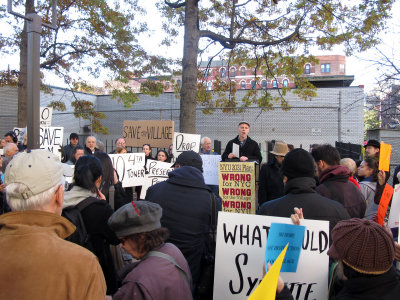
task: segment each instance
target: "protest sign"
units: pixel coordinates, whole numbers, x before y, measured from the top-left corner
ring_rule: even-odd
[[[285,244],[289,243],[289,247],[284,260],[282,268],[282,272],[296,272],[302,244],[304,237],[305,227],[297,225],[289,224],[272,223],[269,232],[267,241],[267,245],[265,255],[265,266],[269,263],[273,264],[275,260],[280,254]]]
[[[384,220],[387,210],[388,206],[392,197],[394,189],[388,184],[387,183],[382,193],[382,195],[380,200],[378,209],[377,214],[377,223],[379,223],[382,227]]]
[[[61,159],[61,150],[63,139],[63,132],[64,128],[62,127],[40,127],[40,147],[41,149],[45,149],[60,157]]]
[[[4,155],[4,149],[0,149],[0,155]]]
[[[195,134],[190,134],[184,133],[174,132],[173,145],[173,154],[175,158],[176,159],[182,152],[191,150],[197,153],[199,152],[201,135]]]
[[[392,145],[387,144],[383,142],[381,142],[379,160],[379,170],[383,170],[384,171],[389,172],[390,168],[390,161],[391,157]]]
[[[174,121],[162,120],[153,120],[131,121],[126,120],[123,124],[123,137],[125,138],[127,146],[136,147],[141,147],[145,144],[149,144],[153,147],[162,148],[168,148],[172,142],[174,130]]]
[[[388,222],[388,226],[391,228],[399,227],[400,207],[400,184],[396,184],[398,185],[395,185],[394,190],[389,216]]]
[[[221,160],[221,155],[201,155],[201,156],[203,163],[203,174],[205,182],[205,184],[210,185],[217,185],[219,184],[218,171],[218,164]]]
[[[222,199],[222,210],[224,211],[242,213],[255,213],[255,164],[252,162],[219,162],[219,195]]]
[[[232,152],[235,156],[236,158],[240,158],[239,145],[235,143],[233,143],[232,146]]]
[[[17,137],[18,141],[18,143],[19,143],[23,144],[24,142],[25,136],[27,131],[27,127],[23,128],[14,127],[13,130]]]
[[[213,300],[225,300],[246,299],[258,285],[263,276],[263,266],[267,237],[271,223],[279,223],[292,224],[292,219],[267,216],[219,212],[218,219],[216,254]],[[320,300],[327,299],[328,281],[328,271],[329,259],[327,253],[329,246],[329,221],[307,220],[301,220],[301,225],[306,227],[298,265],[296,273],[281,272],[281,276],[296,299],[316,299]]]
[[[164,181],[168,179],[168,172],[172,171],[172,165],[173,164],[154,160],[148,160],[146,166],[147,174],[145,174],[145,178],[143,183],[142,186],[140,197],[140,199],[145,199],[147,191],[148,188],[153,185],[159,182]]]
[[[51,127],[52,117],[53,108],[49,107],[40,107],[40,126],[45,127]]]
[[[123,154],[109,154],[114,168],[118,174],[123,187],[139,186],[142,185],[145,177],[145,167],[144,169],[145,161],[145,153],[125,153]]]

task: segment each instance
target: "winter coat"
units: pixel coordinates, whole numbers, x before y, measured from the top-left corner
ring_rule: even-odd
[[[330,232],[337,223],[342,220],[349,219],[350,217],[347,212],[341,204],[318,194],[315,190],[315,182],[314,178],[306,177],[300,177],[291,179],[286,183],[284,188],[285,196],[277,199],[266,202],[261,206],[257,212],[257,214],[264,215],[282,217],[289,217],[293,212],[294,207],[302,208],[305,219],[322,220],[329,221],[330,228]]]
[[[239,146],[239,155],[248,157],[248,161],[258,161],[258,163],[261,163],[262,159],[261,153],[257,142],[253,140],[248,136],[246,141],[244,145],[240,147],[239,136],[237,136],[237,137],[229,141],[222,156],[222,161],[240,161],[238,157],[230,159],[228,157],[231,152],[232,154],[233,143],[238,144]]]
[[[122,282],[122,286],[113,297],[113,300],[150,300],[155,299],[160,300],[193,299],[191,289],[182,272],[172,263],[168,260],[164,258],[153,256],[147,256],[139,261],[132,264],[129,273]],[[172,257],[185,272],[190,283],[191,276],[187,262],[182,254],[176,246],[170,243],[166,243],[153,250],[167,254]]]
[[[284,188],[283,177],[280,172],[280,167],[277,162],[275,158],[262,166],[259,175],[259,181],[258,200],[258,204],[260,205],[265,202],[284,196]]]
[[[98,200],[82,210],[81,214],[93,248],[93,252],[98,258],[103,271],[107,286],[107,294],[113,294],[117,289],[117,281],[112,258],[109,247],[110,244],[115,245],[119,244],[119,241],[114,232],[109,227],[107,223],[109,217],[113,214],[113,210],[107,202],[103,200]],[[78,204],[86,198],[96,196],[88,190],[78,186],[73,186],[72,190],[65,193],[63,207],[66,207]]]
[[[84,151],[85,155],[93,155],[94,153],[101,152],[100,149],[96,148],[95,148],[93,152],[92,151],[90,148],[86,147],[86,144],[84,147]]]
[[[344,206],[352,218],[363,218],[366,210],[366,203],[364,197],[361,192],[353,183],[349,181],[350,171],[347,167],[340,165],[336,165],[328,168],[319,175],[319,180],[320,184],[315,190],[321,195],[339,202]]]
[[[372,182],[368,180],[364,180],[359,183],[360,185],[361,191],[366,201],[366,210],[364,218],[371,220],[373,220],[378,210],[379,205],[375,204],[374,200],[377,182]]]
[[[0,299],[59,300],[104,300],[106,293],[106,287],[103,274],[97,259],[91,252],[84,248],[64,240],[75,231],[75,226],[64,218],[53,213],[32,210],[32,211],[11,212],[0,216]]]
[[[178,247],[185,257],[190,267],[194,285],[196,285],[200,275],[201,267],[201,260],[205,247],[206,236],[209,231],[209,227],[211,220],[211,200],[209,188],[205,185],[203,175],[197,168],[188,166],[183,166],[168,173],[168,179],[150,187],[147,191],[145,200],[157,203],[162,207],[163,211],[161,222],[162,226],[168,228],[170,233],[169,241]]]

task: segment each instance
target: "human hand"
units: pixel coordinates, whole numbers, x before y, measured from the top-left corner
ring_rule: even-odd
[[[4,188],[5,190],[6,185],[5,184],[1,184],[0,187],[0,192],[3,192]]]
[[[377,179],[380,186],[381,184],[381,186],[385,185],[386,181],[386,175],[385,171],[381,170],[380,170],[377,175]]]
[[[98,199],[102,200],[106,200],[106,198],[104,194],[98,189],[97,195],[98,193]]]
[[[279,275],[278,279],[277,288],[276,293],[277,291],[277,294],[281,292],[284,288],[284,282],[283,280]],[[263,264],[263,276],[265,276],[266,272],[265,268],[265,264]],[[271,266],[271,265],[269,262],[267,265],[268,270],[270,270]]]
[[[295,207],[294,210],[294,214],[290,214],[292,215],[290,217],[293,223],[294,224],[296,225],[300,225],[300,219],[304,219],[304,217],[302,209],[303,208],[299,208]]]
[[[233,153],[230,153],[228,156],[229,159],[235,158],[237,156]]]
[[[248,157],[244,156],[241,156],[240,159],[241,162],[244,162],[248,160]]]

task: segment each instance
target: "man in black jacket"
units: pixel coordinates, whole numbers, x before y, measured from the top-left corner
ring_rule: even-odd
[[[239,123],[238,128],[238,136],[235,138],[229,141],[222,156],[222,161],[238,161],[243,162],[252,161],[256,161],[261,164],[262,158],[261,153],[257,142],[253,140],[248,136],[250,128],[249,123],[243,121]],[[235,154],[234,148],[233,144],[236,144],[239,150],[239,156]]]
[[[314,163],[313,159],[309,153],[302,149],[294,149],[286,155],[282,163],[282,168],[285,186],[284,188],[285,196],[265,203],[261,205],[257,213],[261,215],[265,215],[283,217],[290,217],[293,212],[294,207],[302,208],[304,213],[304,217],[308,219],[321,220],[329,221],[331,231],[339,220],[349,219],[350,217],[343,206],[337,202],[320,195],[315,191],[316,185],[314,177]]]

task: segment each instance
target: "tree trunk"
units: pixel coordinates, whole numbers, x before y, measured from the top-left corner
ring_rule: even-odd
[[[20,49],[20,70],[18,88],[18,127],[25,127],[27,124],[27,105],[26,101],[27,97],[26,91],[27,87],[27,23],[25,20],[23,30],[21,34]],[[25,15],[35,12],[34,5],[34,0],[26,0]]]
[[[197,75],[198,71],[197,64],[197,60],[199,39],[198,16],[198,0],[187,0],[185,8],[185,23],[184,46],[184,50],[182,64],[182,86],[180,96],[180,132],[189,133],[196,133],[196,102],[197,80]]]

